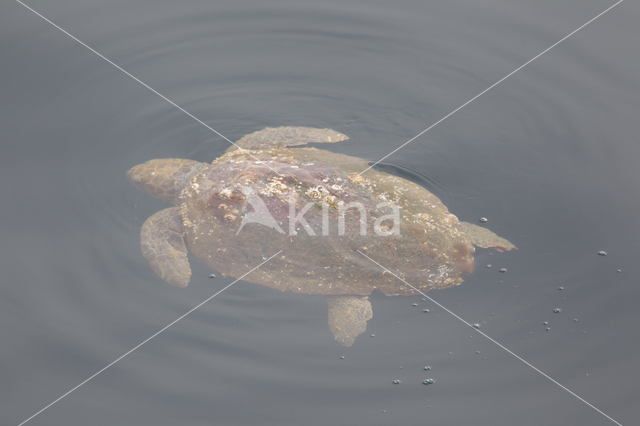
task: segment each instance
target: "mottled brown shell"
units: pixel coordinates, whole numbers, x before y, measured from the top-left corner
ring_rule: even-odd
[[[423,292],[436,288],[445,288],[462,283],[461,273],[472,273],[474,247],[458,221],[436,197],[424,188],[400,178],[370,169],[359,175],[367,166],[363,160],[312,148],[280,149],[275,150],[231,151],[214,161],[211,166],[194,176],[181,193],[180,212],[186,233],[186,241],[193,254],[212,268],[234,277],[241,276],[273,254],[282,250],[277,257],[242,279],[282,290],[313,294],[338,294],[367,295],[373,290],[379,290],[386,294],[416,294],[415,290],[366,258],[364,254]],[[254,194],[260,197],[283,232],[258,223],[249,223],[238,233],[243,217],[254,210],[247,200],[247,194]],[[399,206],[400,218],[398,235],[379,236],[373,230],[377,219],[389,214],[389,208],[378,205],[388,202]],[[303,216],[315,235],[309,235],[305,227],[297,223],[292,234],[291,224],[290,197],[295,200],[295,215],[309,203],[313,204]],[[361,212],[354,208],[347,211],[344,217],[344,235],[339,235],[339,209],[341,203],[357,202],[365,207],[366,221],[361,224]],[[327,214],[329,226],[323,236],[323,203],[329,207]],[[391,225],[388,220],[381,222],[380,228]],[[364,224],[366,236],[360,232]]]

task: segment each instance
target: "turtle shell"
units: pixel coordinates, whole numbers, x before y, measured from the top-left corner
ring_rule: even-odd
[[[374,289],[389,295],[408,295],[458,285],[463,281],[460,274],[472,272],[474,247],[457,218],[428,190],[407,180],[372,169],[360,174],[367,166],[365,160],[312,148],[277,148],[249,151],[231,150],[192,177],[180,194],[180,213],[186,234],[186,242],[192,253],[211,268],[233,277],[281,290],[310,294],[337,295],[369,295]],[[279,254],[259,268],[246,273],[280,250]]]

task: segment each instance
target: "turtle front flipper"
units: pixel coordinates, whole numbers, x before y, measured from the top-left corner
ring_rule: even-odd
[[[186,287],[190,279],[191,271],[187,256],[187,249],[184,242],[185,232],[182,225],[179,208],[174,207],[162,210],[149,217],[142,226],[141,235],[141,246],[143,254],[157,275],[169,283],[181,287]]]
[[[460,221],[460,223],[468,237],[474,245],[483,248],[494,248],[500,250],[505,250],[518,249],[512,243],[505,239],[498,236],[488,229],[466,222]]]
[[[327,300],[329,309],[329,328],[336,338],[343,346],[350,347],[354,342],[356,337],[366,330],[367,321],[372,318],[372,308],[367,296],[340,295],[334,296],[327,296]]]
[[[333,143],[342,141],[348,139],[346,135],[330,129],[323,129],[307,127],[292,127],[284,126],[275,128],[268,128],[249,134],[238,140],[235,144],[228,148],[226,152],[234,151],[239,147],[245,149],[254,150],[303,145],[310,143]]]

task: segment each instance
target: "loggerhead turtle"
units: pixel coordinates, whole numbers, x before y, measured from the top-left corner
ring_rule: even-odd
[[[326,295],[329,307],[329,328],[343,346],[352,346],[356,336],[364,332],[373,312],[367,296],[375,289],[389,295],[411,295],[461,284],[461,273],[472,273],[474,246],[510,250],[514,245],[485,228],[459,221],[434,194],[413,182],[372,169],[361,159],[314,148],[287,148],[308,143],[331,143],[347,140],[347,136],[333,130],[301,127],[265,128],[245,136],[210,164],[184,159],[155,159],[134,167],[126,173],[129,181],[146,193],[176,206],[155,213],[142,225],[141,244],[142,252],[158,275],[170,284],[186,287],[192,274],[187,256],[187,246],[195,256],[211,268],[234,278],[242,276],[280,249],[278,256],[245,276],[243,280],[284,291]],[[391,274],[371,261],[382,264]]]

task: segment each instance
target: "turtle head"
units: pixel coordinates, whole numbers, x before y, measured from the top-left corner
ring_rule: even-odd
[[[139,189],[148,194],[163,201],[171,203],[175,205],[179,204],[178,198],[182,189],[187,185],[191,178],[208,166],[207,164],[187,159],[159,159],[151,160],[130,169],[126,174],[127,179]]]

